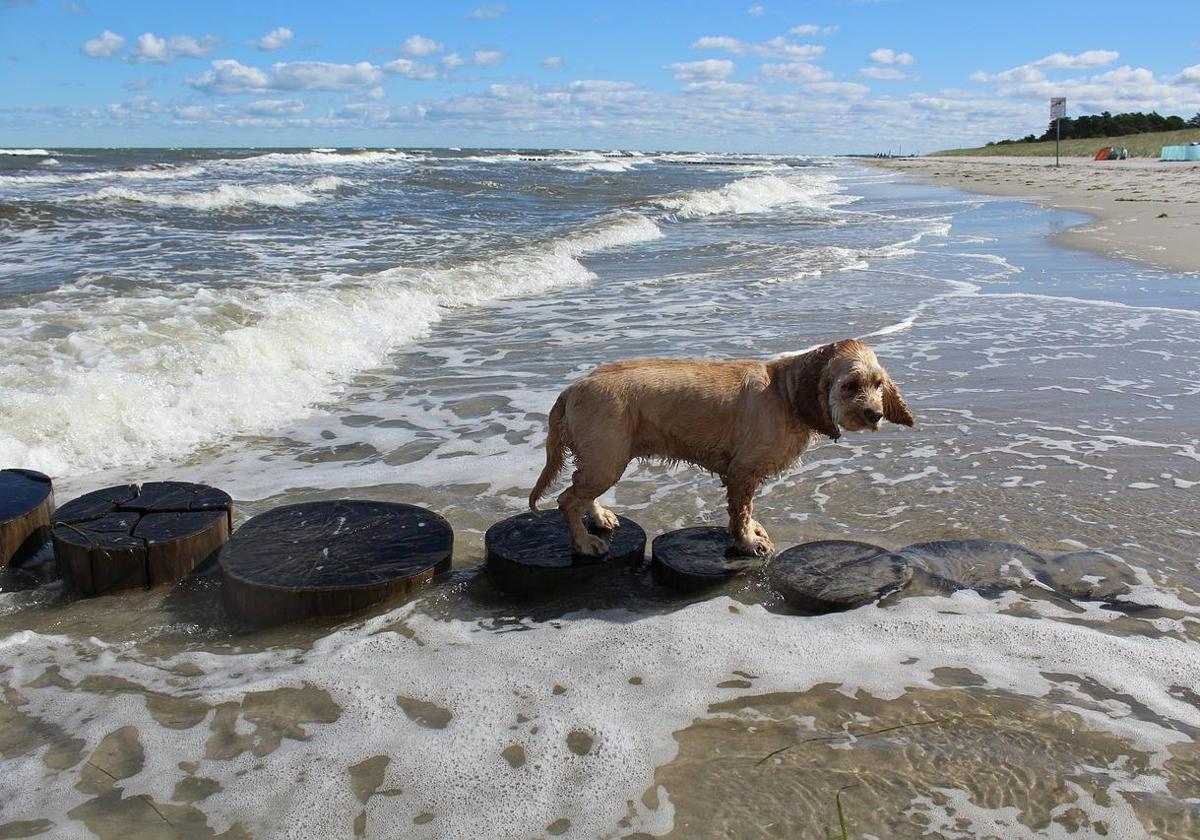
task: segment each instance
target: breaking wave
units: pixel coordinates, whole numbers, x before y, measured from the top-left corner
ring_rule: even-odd
[[[831,198],[840,191],[833,177],[806,174],[803,180],[794,180],[771,174],[743,178],[717,188],[689,191],[661,198],[655,202],[657,206],[681,218],[699,218],[722,214],[739,214],[764,212],[786,205],[804,205],[817,210],[828,210],[832,205]]]
[[[328,193],[351,183],[345,179],[334,176],[322,176],[303,186],[278,184],[247,186],[223,184],[211,191],[197,192],[155,193],[120,187],[107,187],[88,197],[109,201],[121,201],[165,207],[178,207],[203,211],[224,210],[236,207],[260,206],[290,208],[319,201],[322,193]]]

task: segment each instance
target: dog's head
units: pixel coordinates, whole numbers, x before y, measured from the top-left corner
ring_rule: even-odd
[[[835,344],[821,374],[819,391],[825,412],[834,430],[843,429],[849,431],[878,430],[881,420],[912,427],[915,421],[899,390],[870,348],[858,341],[846,341]]]

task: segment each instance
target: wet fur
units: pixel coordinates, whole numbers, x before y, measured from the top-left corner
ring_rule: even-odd
[[[551,409],[546,464],[529,498],[531,510],[563,469],[567,452],[574,456],[575,468],[570,486],[557,498],[571,532],[576,552],[599,555],[608,549],[604,540],[584,528],[585,515],[601,528],[616,528],[617,517],[594,501],[620,479],[631,459],[653,459],[693,464],[717,474],[728,490],[729,529],[741,554],[767,554],[774,548],[764,528],[752,518],[752,497],[761,482],[794,466],[812,440],[821,434],[836,440],[842,431],[876,430],[881,419],[912,427],[914,419],[899,391],[868,346],[853,339],[823,346],[807,353],[771,361],[632,360],[603,365],[565,389]]]

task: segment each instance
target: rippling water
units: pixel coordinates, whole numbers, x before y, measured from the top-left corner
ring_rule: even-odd
[[[1190,837],[1200,833],[1200,617],[1197,496],[1200,485],[1200,281],[1055,247],[1047,236],[1085,218],[911,183],[843,161],[759,156],[423,150],[34,150],[0,157],[0,461],[53,474],[60,499],[123,480],[203,480],[231,491],[245,516],[287,502],[348,495],[423,503],[444,513],[457,528],[456,573],[412,603],[337,627],[303,626],[250,635],[226,624],[213,581],[65,604],[58,587],[7,581],[0,603],[4,658],[2,819],[63,836],[127,836],[172,821],[201,836],[624,836],[628,835],[825,837],[840,797],[853,830],[881,837]],[[794,616],[756,578],[686,601],[637,574],[568,601],[517,608],[475,574],[487,525],[518,510],[541,465],[546,411],[563,385],[601,361],[640,356],[767,357],[850,336],[866,337],[905,392],[919,425],[817,445],[800,468],[762,489],[757,509],[777,545],[843,536],[891,546],[956,536],[1010,539],[1045,553],[1105,549],[1129,584],[1111,603],[1073,601],[1027,585],[991,595],[922,593],[831,617]],[[724,520],[721,487],[698,470],[639,465],[609,498],[651,532]]]

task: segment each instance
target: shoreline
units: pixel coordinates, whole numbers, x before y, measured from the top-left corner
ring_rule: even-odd
[[[1200,166],[1186,163],[1162,163],[1156,160],[1097,161],[1065,157],[1057,170],[1052,159],[1025,157],[929,157],[862,160],[865,165],[901,172],[924,182],[975,193],[1013,197],[1049,207],[1086,213],[1092,221],[1055,235],[1053,240],[1067,246],[1125,260],[1144,263],[1169,271],[1200,274]]]

